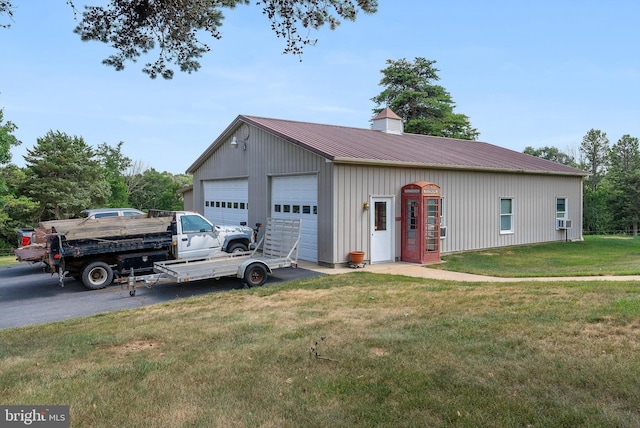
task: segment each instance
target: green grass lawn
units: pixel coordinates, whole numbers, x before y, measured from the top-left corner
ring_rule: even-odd
[[[0,256],[0,266],[6,266],[11,265],[17,263],[15,255],[11,255],[9,256]]]
[[[42,325],[0,330],[0,404],[70,404],[71,426],[114,427],[185,426],[208,427],[428,427],[635,427],[640,426],[640,289],[636,282],[460,283],[358,272],[179,300],[153,306]]]
[[[550,276],[635,275],[640,275],[640,237],[602,236],[586,236],[583,242],[558,242],[508,247],[446,255],[442,257],[444,263],[428,266],[433,268],[501,277],[516,277],[520,278]]]

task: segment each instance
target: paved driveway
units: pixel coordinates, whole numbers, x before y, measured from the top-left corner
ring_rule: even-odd
[[[101,290],[88,290],[80,283],[70,278],[66,279],[64,287],[60,287],[57,275],[43,273],[41,267],[23,263],[0,268],[0,329],[56,321],[124,309],[129,309],[172,300],[200,295],[227,291],[243,287],[242,283],[236,278],[226,278],[218,280],[196,281],[184,284],[177,284],[168,282],[156,284],[152,289],[138,288],[135,296],[130,297],[129,290],[118,285],[113,285]],[[265,286],[281,282],[321,275],[322,273],[307,269],[283,268],[275,271],[269,278]]]

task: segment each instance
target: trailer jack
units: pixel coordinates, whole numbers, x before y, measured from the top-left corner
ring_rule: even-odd
[[[130,272],[130,274],[127,281],[127,284],[130,290],[129,291],[129,296],[134,297],[136,293],[135,284],[135,278],[134,269],[132,268]]]
[[[151,288],[163,278],[163,274],[150,274],[146,275],[136,276],[133,267],[130,271],[129,276],[125,278],[127,279],[121,278],[115,282],[121,283],[121,288],[127,287],[129,290],[129,295],[133,298],[136,294],[136,286],[138,282],[143,282],[146,288]]]

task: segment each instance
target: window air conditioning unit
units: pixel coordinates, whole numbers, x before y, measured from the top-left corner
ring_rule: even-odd
[[[446,238],[447,234],[447,227],[445,226],[441,226],[440,229],[440,238]]]
[[[571,229],[572,227],[572,220],[568,219],[556,219],[556,229],[561,230],[567,229]]]

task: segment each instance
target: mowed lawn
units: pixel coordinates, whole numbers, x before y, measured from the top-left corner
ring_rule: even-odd
[[[442,259],[445,263],[430,265],[430,268],[449,270],[492,276],[524,278],[528,277],[634,275],[640,275],[640,237],[614,236],[586,236],[582,242],[556,242],[491,249],[444,255]]]
[[[0,256],[0,267],[2,266],[6,266],[17,263],[16,258],[14,255],[9,255],[11,256]]]
[[[640,427],[640,289],[636,282],[457,283],[369,273],[364,271],[206,296],[61,322],[0,331],[0,404],[70,404],[72,427],[389,427]]]

